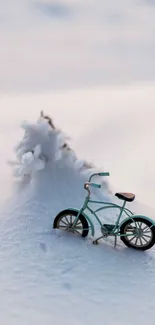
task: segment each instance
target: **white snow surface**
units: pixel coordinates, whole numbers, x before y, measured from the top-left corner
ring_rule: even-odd
[[[26,132],[16,147],[17,162],[22,161],[22,155],[40,145],[38,152],[43,154],[46,159],[45,168],[39,171],[32,168],[33,172],[27,180],[20,174],[19,180],[13,182],[12,194],[1,209],[0,226],[0,261],[1,286],[0,323],[4,325],[21,325],[61,324],[65,325],[88,324],[99,324],[103,321],[107,324],[145,324],[148,319],[150,325],[154,325],[154,302],[155,284],[154,280],[155,274],[154,266],[155,258],[155,248],[145,253],[136,252],[125,247],[119,241],[117,249],[113,249],[113,240],[101,242],[99,246],[93,246],[91,237],[84,239],[52,229],[53,218],[59,211],[68,207],[78,207],[82,204],[85,193],[83,185],[90,171],[84,170],[84,175],[75,165],[75,158],[66,157],[65,151],[58,159],[56,153],[63,138],[58,131],[49,130],[48,125],[40,124],[40,120],[36,123],[23,124]],[[99,196],[94,191],[94,196],[110,200],[112,197],[107,182],[104,182]],[[114,214],[108,215],[108,220],[114,220]],[[17,165],[12,162],[13,168]],[[57,140],[61,138],[61,142]]]

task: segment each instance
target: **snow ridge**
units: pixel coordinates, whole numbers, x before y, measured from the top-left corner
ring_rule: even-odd
[[[97,170],[97,168],[91,164],[84,160],[78,159],[75,152],[71,149],[67,142],[69,138],[62,131],[56,128],[51,118],[43,115],[41,111],[41,115],[35,124],[30,122],[24,121],[21,125],[24,131],[24,135],[22,139],[15,148],[16,158],[17,158],[16,162],[11,162],[14,172],[14,176],[22,179],[26,178],[32,179],[38,172],[49,168],[52,169],[57,166],[59,169],[66,168],[76,172],[80,173],[81,176],[86,177],[90,174]],[[103,184],[106,190],[108,189],[107,183],[100,176],[100,183]]]

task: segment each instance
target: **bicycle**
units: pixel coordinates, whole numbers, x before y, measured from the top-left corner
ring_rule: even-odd
[[[102,172],[98,173],[93,173],[89,178],[88,182],[85,183],[84,186],[88,193],[84,201],[83,205],[80,209],[70,208],[62,211],[58,213],[54,220],[53,224],[53,228],[64,230],[80,235],[82,237],[86,237],[90,230],[93,238],[95,234],[95,228],[93,223],[91,219],[85,211],[86,209],[95,217],[101,228],[101,236],[94,240],[93,239],[93,244],[98,244],[99,239],[105,238],[109,236],[113,236],[115,240],[114,243],[115,248],[117,244],[117,237],[119,237],[126,246],[132,248],[143,251],[151,248],[155,243],[155,222],[146,216],[134,214],[132,211],[125,207],[127,202],[133,202],[135,198],[135,194],[131,193],[118,192],[114,195],[121,200],[123,200],[123,204],[121,205],[111,202],[97,201],[91,199],[91,194],[90,187],[101,188],[101,185],[96,183],[90,182],[94,176],[110,176],[109,172]],[[110,209],[112,208],[119,209],[120,211],[116,221],[114,224],[108,223],[102,223],[97,213],[102,210]],[[94,210],[89,207],[89,203],[93,204],[97,204],[104,205]],[[124,212],[127,218],[122,221],[123,222],[119,222]]]

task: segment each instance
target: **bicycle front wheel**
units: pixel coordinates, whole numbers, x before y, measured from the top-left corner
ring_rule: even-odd
[[[155,227],[153,223],[152,222],[141,217],[135,217],[132,219],[130,219],[123,223],[120,228],[120,232],[122,236],[120,236],[120,238],[124,243],[126,246],[139,250],[147,250],[151,248],[155,243]]]
[[[89,226],[87,221],[83,214],[80,214],[75,226],[74,225],[74,229],[71,229],[72,226],[78,214],[78,212],[70,209],[71,210],[64,210],[62,211],[55,217],[53,225],[53,228],[57,228],[61,230],[65,230],[66,231],[71,232],[78,235],[82,237],[86,237],[88,234],[89,230]]]

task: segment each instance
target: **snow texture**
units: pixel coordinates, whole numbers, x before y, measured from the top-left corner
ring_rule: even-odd
[[[154,52],[155,11],[154,1],[140,0],[90,1],[80,0],[8,0],[0,2],[0,34],[1,46],[0,75],[0,150],[1,154],[0,171],[0,325],[101,325],[154,325],[155,315],[155,248],[143,253],[130,250],[119,242],[117,248],[113,249],[113,239],[103,241],[99,246],[93,246],[91,237],[84,239],[58,231],[53,231],[52,226],[55,215],[61,210],[71,206],[78,208],[82,204],[85,194],[83,184],[95,167],[83,159],[85,157],[97,166],[102,166],[111,173],[110,184],[117,190],[134,191],[141,204],[128,204],[132,208],[150,216],[150,207],[145,207],[141,202],[154,206],[155,160],[153,140],[155,136],[154,122],[155,118],[155,75]],[[54,117],[62,129],[74,138],[72,150],[68,150],[68,138],[59,129],[53,130],[40,118],[36,123],[36,118],[42,108]],[[102,182],[102,190],[93,190],[93,196],[110,200],[115,198],[111,194],[111,188],[106,180],[96,179]],[[25,122],[20,131],[19,124],[22,118],[35,119],[33,123]],[[115,220],[115,213],[102,216],[103,221]],[[13,145],[21,139],[15,150],[16,156],[15,161],[12,152]]]
[[[103,321],[108,325],[145,324],[148,320],[150,325],[154,325],[154,306],[155,283],[154,258],[155,250],[153,249],[146,253],[140,253],[131,250],[119,243],[117,248],[113,249],[113,239],[104,241],[98,246],[93,246],[91,237],[84,239],[52,229],[53,219],[59,211],[70,206],[78,207],[82,204],[85,193],[83,187],[84,182],[87,178],[85,172],[75,168],[75,156],[68,150],[59,149],[63,144],[61,132],[53,129],[40,118],[36,124],[24,123],[24,136],[16,148],[18,167],[32,165],[28,179],[21,173],[13,194],[1,211],[0,226],[0,242],[1,246],[0,255],[1,262],[0,266],[1,282],[0,290],[1,295],[0,314],[0,323],[4,325],[40,325],[44,324],[67,325],[98,325]],[[105,199],[112,199],[105,181],[100,196]],[[43,162],[42,167],[38,169],[38,159]],[[57,160],[58,150],[63,151]],[[37,158],[37,165],[33,163]],[[113,216],[107,215],[110,220]],[[96,191],[93,196],[98,196]]]

